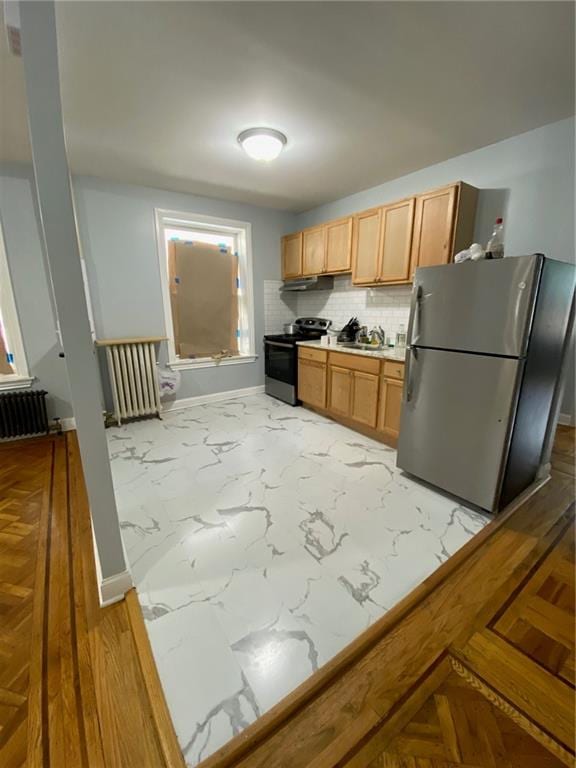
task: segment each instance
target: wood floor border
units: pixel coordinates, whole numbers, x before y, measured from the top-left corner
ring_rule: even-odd
[[[472,687],[479,692],[492,704],[509,717],[527,733],[549,751],[557,757],[569,768],[574,768],[574,753],[568,750],[549,733],[533,720],[492,687],[477,674],[472,671],[459,659],[453,655],[449,655],[449,661],[454,671]]]
[[[495,634],[501,634],[494,627],[499,620],[524,589],[536,573],[566,535],[574,521],[574,515],[576,508],[576,502],[573,501],[569,506],[563,516],[559,521],[559,529],[555,536],[549,541],[543,540],[546,544],[545,548],[538,558],[531,566],[505,601],[503,601],[498,609],[486,624]]]
[[[144,682],[150,703],[152,714],[167,768],[186,768],[186,764],[178,742],[154,658],[148,634],[145,626],[141,607],[134,587],[125,595],[125,600],[128,617],[132,631]]]
[[[48,455],[50,470],[46,474],[39,523],[34,598],[32,613],[32,627],[27,728],[28,758],[27,762],[28,768],[42,768],[49,765],[49,750],[47,720],[47,705],[44,681],[47,664],[47,647],[46,643],[48,611],[49,607],[47,603],[50,561],[49,555],[50,551],[52,507],[52,499],[54,480],[55,447],[52,441]]]
[[[294,718],[313,700],[322,695],[335,679],[342,676],[367,654],[411,612],[421,604],[508,522],[512,516],[549,483],[551,477],[546,477],[533,484],[453,555],[383,616],[293,691],[234,738],[201,763],[201,768],[229,768],[244,758],[248,752],[252,752]]]

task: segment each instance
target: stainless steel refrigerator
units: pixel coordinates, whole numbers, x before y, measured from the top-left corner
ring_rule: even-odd
[[[492,511],[500,510],[535,480],[542,464],[547,437],[556,418],[559,379],[572,324],[575,280],[575,267],[538,254],[417,269],[413,287],[397,464],[401,469],[481,508]]]

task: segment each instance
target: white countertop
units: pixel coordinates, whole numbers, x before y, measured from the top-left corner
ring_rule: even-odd
[[[326,345],[315,339],[315,341],[303,341],[297,342],[297,346],[306,346],[321,349],[327,351],[358,355],[403,362],[405,361],[406,352],[406,348],[387,348],[372,350],[350,348],[339,344],[334,344]]]

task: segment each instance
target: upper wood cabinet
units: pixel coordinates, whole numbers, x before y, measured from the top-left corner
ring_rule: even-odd
[[[321,226],[302,231],[303,265],[303,275],[308,276],[318,275],[325,272],[326,245],[325,226]]]
[[[352,217],[347,217],[322,224],[282,238],[283,268],[283,279],[292,279],[304,276],[328,275],[349,272],[351,271],[352,229],[353,222]]]
[[[328,274],[350,272],[351,268],[352,239],[353,223],[352,216],[336,220],[329,222],[325,225],[326,252],[325,265],[325,272]]]
[[[381,224],[379,282],[388,283],[404,282],[408,280],[410,275],[410,266],[415,200],[412,198],[392,205],[387,206],[382,209]]]
[[[475,214],[478,191],[462,181],[418,196],[361,212],[353,216],[331,221],[282,238],[283,277],[287,279],[324,274],[337,274],[351,271],[353,284],[369,286],[411,283],[416,268],[448,263],[452,260],[455,253],[470,245],[473,239]]]
[[[284,280],[298,277],[302,275],[302,231],[298,233],[287,235],[282,238],[282,272]]]
[[[414,198],[361,213],[356,216],[353,249],[353,260],[352,279],[355,284],[365,285],[402,283],[408,281],[410,276],[411,245],[414,213]]]
[[[354,284],[369,284],[377,281],[379,270],[380,244],[382,208],[377,208],[360,213],[355,217],[353,245],[352,280]]]
[[[410,280],[416,268],[445,264],[451,262],[455,253],[471,244],[473,240],[477,192],[475,188],[461,182],[416,197],[412,246]]]

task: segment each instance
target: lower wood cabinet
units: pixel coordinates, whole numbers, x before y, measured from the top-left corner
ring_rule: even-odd
[[[355,423],[373,430],[375,438],[380,433],[384,441],[394,444],[399,434],[404,372],[403,361],[385,360],[371,357],[340,352],[331,352],[302,346],[299,351],[298,396],[303,403],[327,412],[352,427]]]
[[[353,371],[334,365],[329,365],[329,380],[328,409],[336,414],[346,417],[350,416],[352,396]]]
[[[378,410],[379,384],[379,377],[373,374],[355,371],[353,375],[352,401],[350,417],[354,420],[360,423],[373,428],[376,427]]]
[[[380,408],[378,422],[378,429],[387,436],[395,439],[399,436],[403,386],[403,380],[383,378],[381,383],[380,394]]]
[[[298,397],[304,402],[314,407],[325,409],[326,405],[326,382],[327,368],[325,363],[300,358],[298,370]]]

